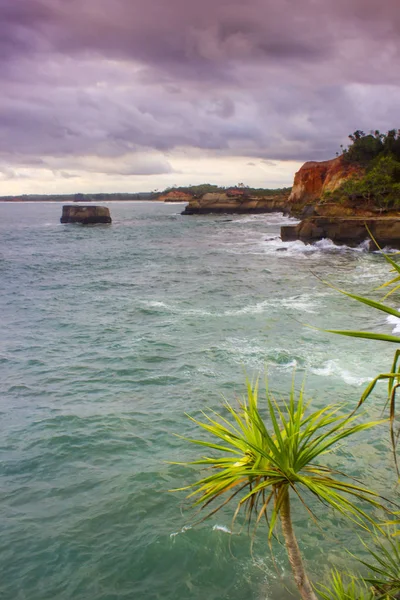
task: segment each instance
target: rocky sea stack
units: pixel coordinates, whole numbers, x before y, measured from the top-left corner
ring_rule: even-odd
[[[112,221],[108,207],[100,206],[64,205],[62,210],[61,223],[79,223],[84,225],[95,224],[110,224]]]

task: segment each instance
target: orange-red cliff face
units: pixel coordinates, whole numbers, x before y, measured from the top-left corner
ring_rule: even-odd
[[[178,190],[172,190],[160,196],[159,196],[158,200],[162,202],[188,202],[192,199],[192,195]]]
[[[335,190],[349,178],[360,173],[360,168],[353,165],[346,164],[341,156],[334,159],[322,162],[306,162],[295,175],[294,182],[289,199],[289,203],[295,204],[300,203],[304,204],[319,200],[322,196],[324,192],[331,192]]]

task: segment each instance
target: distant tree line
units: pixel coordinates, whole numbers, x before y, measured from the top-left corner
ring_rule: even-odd
[[[0,201],[32,201],[76,202],[117,201],[150,200],[157,200],[160,196],[172,191],[176,191],[186,193],[194,197],[200,197],[207,193],[221,193],[238,190],[244,195],[253,196],[273,196],[286,195],[290,193],[291,188],[287,187],[274,189],[266,188],[253,188],[241,183],[231,187],[227,187],[219,186],[214,184],[204,183],[204,184],[184,186],[175,186],[169,187],[162,191],[154,190],[150,192],[134,193],[90,193],[60,194],[26,194],[15,196],[0,196]]]

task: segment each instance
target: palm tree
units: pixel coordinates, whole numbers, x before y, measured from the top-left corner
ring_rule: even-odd
[[[188,416],[198,426],[213,437],[210,441],[203,439],[192,439],[186,440],[214,452],[210,455],[185,464],[209,467],[211,473],[182,489],[190,491],[188,498],[195,498],[194,505],[204,509],[214,502],[219,502],[204,518],[208,518],[236,497],[237,503],[233,522],[242,508],[249,524],[254,520],[256,530],[262,518],[266,518],[269,528],[269,541],[280,523],[289,559],[296,584],[303,600],[317,600],[305,568],[293,527],[291,515],[291,496],[297,496],[314,519],[314,514],[303,496],[303,491],[308,491],[323,504],[336,510],[358,524],[366,528],[375,521],[353,500],[366,502],[376,508],[383,508],[381,498],[375,493],[356,482],[345,481],[344,474],[322,465],[317,460],[349,436],[375,426],[379,422],[355,423],[356,416],[339,416],[340,407],[330,405],[308,414],[302,388],[296,400],[293,386],[288,401],[280,406],[267,389],[267,404],[268,426],[258,407],[258,385],[247,384],[247,397],[235,408],[225,401],[226,417],[213,411],[207,414],[203,412],[204,422]]]

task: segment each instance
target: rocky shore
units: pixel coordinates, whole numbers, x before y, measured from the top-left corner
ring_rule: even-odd
[[[340,202],[330,202],[326,200],[326,192],[333,193],[349,179],[355,176],[362,176],[364,171],[361,167],[348,163],[341,156],[331,160],[320,162],[306,162],[295,175],[291,194],[280,194],[268,196],[252,196],[246,189],[234,188],[218,193],[207,193],[199,197],[184,197],[176,192],[170,192],[163,201],[189,200],[182,215],[211,214],[250,214],[280,212],[297,217],[302,220],[298,225],[281,227],[281,236],[283,241],[301,240],[305,243],[313,243],[323,238],[330,238],[334,243],[356,246],[369,238],[367,226],[381,247],[389,246],[400,249],[400,212],[395,210],[384,210],[362,199],[350,198]]]
[[[370,240],[369,247],[371,251],[377,248],[370,238],[367,228],[368,228],[380,247],[388,247],[400,249],[400,217],[384,217],[365,218],[361,217],[310,217],[303,220],[297,225],[293,226],[281,226],[281,235],[282,241],[289,241],[300,240],[306,243],[312,243],[324,238],[328,238],[338,244],[344,244],[350,246],[356,246],[362,243],[366,240]]]
[[[248,195],[244,192],[238,191],[219,193],[208,193],[199,198],[192,198],[187,205],[182,213],[184,215],[207,214],[251,214],[277,212],[287,212],[288,208],[288,195],[265,196],[257,197]]]

